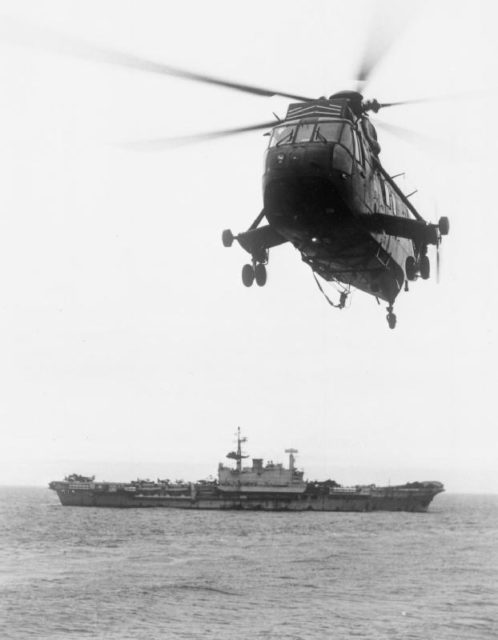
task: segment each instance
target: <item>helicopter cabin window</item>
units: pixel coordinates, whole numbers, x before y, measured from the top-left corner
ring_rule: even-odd
[[[292,143],[292,142],[296,128],[296,126],[291,126],[287,125],[285,126],[275,127],[272,132],[269,144],[269,147],[273,147],[278,146],[282,144],[288,144]]]
[[[295,138],[295,142],[298,143],[307,142],[311,141],[313,135],[313,131],[315,126],[313,122],[312,124],[302,124],[298,126],[297,133]]]
[[[319,122],[316,128],[314,140],[318,142],[339,142],[340,137],[343,126],[343,122]]]
[[[385,180],[386,179],[381,179],[382,188],[382,192],[384,203],[387,207],[390,207],[390,203],[389,192],[387,184]]]
[[[383,181],[383,194],[385,205],[390,209],[391,209],[394,215],[397,215],[397,202],[395,194],[385,181]]]

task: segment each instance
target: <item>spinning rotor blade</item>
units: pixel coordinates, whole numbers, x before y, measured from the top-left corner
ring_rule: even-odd
[[[170,148],[192,144],[215,139],[227,137],[247,132],[260,130],[274,127],[278,122],[274,121],[229,129],[189,135],[125,143],[123,146],[130,149],[141,151],[158,151]]]
[[[479,90],[471,92],[463,92],[436,96],[432,96],[385,103],[380,103],[379,108],[408,105],[413,104],[431,103],[449,101],[460,101],[464,100],[484,98],[485,94]]]
[[[445,152],[447,155],[450,151],[450,144],[441,139],[437,139],[417,131],[375,119],[374,124],[376,128],[381,129],[391,134],[404,141],[417,146],[429,147],[441,152]]]
[[[408,25],[410,16],[407,10],[407,5],[404,4],[402,14],[397,11],[393,4],[379,2],[372,16],[366,43],[360,63],[355,76],[357,81],[356,90],[361,93],[365,88],[375,70],[382,60],[405,30]]]
[[[369,80],[371,75],[376,67],[387,52],[392,43],[388,43],[373,45],[372,40],[368,45],[356,74],[356,90],[359,92],[363,92]]]
[[[12,44],[45,51],[100,63],[110,64],[134,70],[176,77],[196,82],[204,83],[252,94],[270,97],[279,96],[306,102],[312,99],[288,93],[230,81],[149,60],[138,56],[99,46],[78,38],[74,38],[63,35],[53,30],[9,19],[3,19],[0,28],[0,40],[7,41]]]
[[[433,97],[413,99],[406,100],[387,103],[380,103],[379,108],[383,108],[395,106],[410,105],[410,104],[429,103],[445,100],[452,99],[448,96],[446,97]]]

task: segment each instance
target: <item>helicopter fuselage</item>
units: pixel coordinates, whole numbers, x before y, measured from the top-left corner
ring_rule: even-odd
[[[409,256],[415,256],[417,249],[413,240],[368,229],[363,222],[364,215],[377,214],[410,217],[409,207],[385,174],[376,155],[379,149],[373,128],[367,117],[333,117],[324,114],[288,120],[273,129],[266,155],[263,182],[264,212],[270,225],[301,252],[303,260],[316,272],[326,280],[336,280],[360,289],[392,304],[405,282],[404,264]]]
[[[224,246],[231,246],[234,239],[252,256],[252,264],[243,265],[242,282],[249,287],[255,280],[260,287],[266,283],[266,265],[270,248],[288,242],[294,245],[314,273],[329,281],[334,281],[344,286],[339,304],[332,304],[342,308],[350,287],[355,287],[388,303],[388,322],[391,329],[396,325],[393,303],[403,286],[419,277],[426,280],[430,275],[430,263],[427,253],[428,245],[440,246],[441,237],[449,232],[449,218],[442,217],[437,224],[426,222],[382,166],[378,157],[380,150],[376,132],[366,112],[370,110],[377,111],[381,105],[375,101],[365,103],[358,92],[341,92],[328,99],[290,104],[285,119],[272,128],[265,158],[265,170],[263,178],[263,209],[248,230],[235,236],[227,228],[222,237]],[[259,226],[265,217],[269,225]]]

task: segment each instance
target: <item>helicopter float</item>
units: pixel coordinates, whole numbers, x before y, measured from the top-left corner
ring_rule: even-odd
[[[368,115],[382,108],[425,101],[420,99],[385,103],[364,99],[362,94],[373,71],[393,42],[385,42],[382,47],[369,45],[365,51],[357,73],[356,89],[335,93],[328,98],[312,98],[230,81],[148,60],[137,56],[106,48],[31,25],[16,25],[12,40],[16,44],[144,72],[171,76],[261,96],[280,96],[295,101],[289,105],[285,119],[188,136],[154,140],[128,145],[144,149],[159,149],[187,143],[204,141],[259,130],[270,130],[263,182],[263,208],[248,229],[235,235],[228,229],[222,233],[223,246],[230,247],[235,239],[250,256],[250,262],[242,267],[242,281],[245,286],[266,285],[269,250],[288,241],[300,252],[303,260],[311,268],[319,288],[333,307],[344,308],[351,286],[387,303],[387,319],[390,329],[396,326],[393,304],[400,291],[417,278],[429,279],[431,270],[427,247],[434,244],[438,249],[442,239],[449,231],[449,218],[441,217],[437,223],[427,223],[396,183],[383,167],[379,159],[380,148],[375,128]],[[339,303],[333,303],[323,289],[316,275],[341,287]]]

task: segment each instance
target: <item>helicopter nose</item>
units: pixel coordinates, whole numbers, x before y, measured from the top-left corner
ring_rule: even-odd
[[[329,214],[331,210],[343,210],[350,182],[342,177],[344,172],[334,165],[334,149],[332,145],[312,143],[314,145],[287,145],[282,148],[270,149],[267,157],[266,170],[263,182],[265,210],[268,214],[281,219],[286,218],[288,221],[311,217],[317,219]]]
[[[270,182],[266,187],[264,195],[264,204],[267,214],[288,218],[307,216],[306,217],[322,214],[331,209],[335,208],[337,200],[337,193],[331,181],[320,176],[304,176],[297,179],[293,177],[281,177]]]

